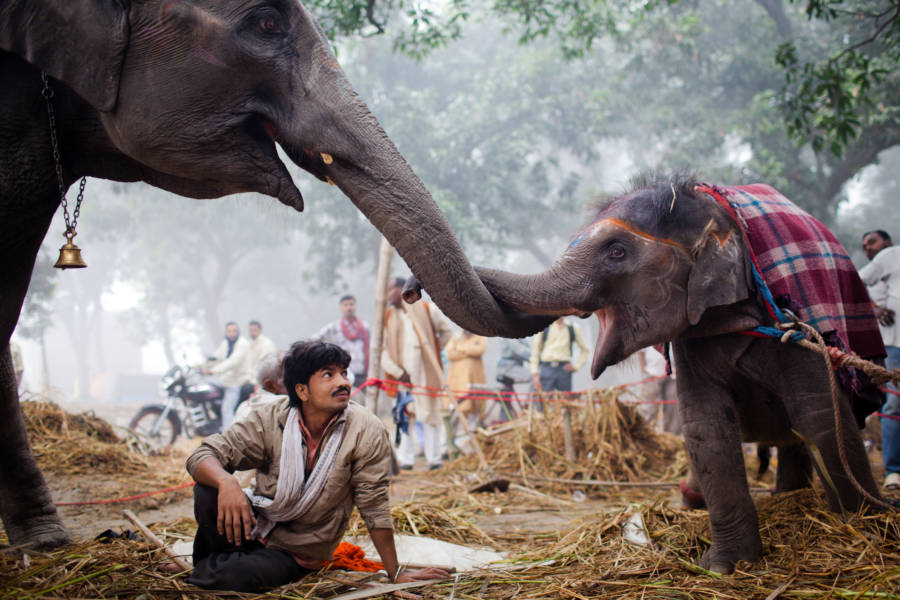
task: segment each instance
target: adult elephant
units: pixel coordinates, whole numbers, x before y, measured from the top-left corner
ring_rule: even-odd
[[[685,180],[649,178],[603,207],[548,271],[531,277],[484,269],[477,270],[492,294],[516,309],[542,315],[595,314],[601,324],[591,370],[595,379],[610,365],[649,345],[671,342],[677,376],[678,404],[692,471],[708,504],[712,543],[700,561],[705,568],[730,573],[736,560],[757,561],[762,553],[757,516],[745,476],[741,439],[779,446],[778,490],[808,486],[813,464],[794,430],[815,444],[824,459],[827,501],[832,508],[857,509],[865,497],[850,479],[839,458],[839,444],[844,446],[852,475],[876,504],[878,493],[854,418],[878,407],[878,392],[857,373],[846,373],[849,392],[841,388],[838,416],[842,437],[838,439],[828,374],[822,357],[806,349],[763,335],[787,307],[825,332],[831,344],[847,345],[862,356],[878,357],[884,353],[866,292],[842,246],[822,225],[766,185],[719,189]],[[766,276],[755,279],[754,270]]]
[[[126,181],[142,181],[187,197],[210,198],[249,190],[269,195],[301,211],[304,201],[275,150],[279,143],[293,162],[320,179],[336,183],[392,243],[446,314],[466,329],[483,334],[519,336],[541,329],[548,319],[516,314],[495,302],[474,273],[437,206],[345,78],[325,38],[305,8],[296,0],[6,0],[0,5],[0,211],[4,232],[0,240],[0,514],[10,542],[52,547],[69,541],[29,447],[19,406],[8,341],[18,319],[37,252],[60,200],[50,135],[58,137],[62,178],[66,187],[83,175]],[[48,73],[56,130],[51,131],[40,72]]]

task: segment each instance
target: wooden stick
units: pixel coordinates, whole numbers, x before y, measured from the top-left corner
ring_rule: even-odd
[[[570,479],[555,478],[533,475],[531,477],[535,481],[581,485],[593,485],[615,487],[656,487],[660,488],[673,487],[678,487],[679,483],[665,482],[623,482],[612,480],[592,480]],[[760,486],[752,486],[749,488],[751,492],[769,492],[771,489]],[[511,477],[516,477],[516,475],[504,475]]]
[[[171,557],[173,562],[183,571],[190,571],[194,568],[172,549],[161,540],[148,528],[142,523],[134,513],[126,509],[124,515],[152,542],[162,549]]]
[[[387,300],[386,292],[391,264],[394,250],[390,245],[386,238],[382,237],[379,253],[379,259],[376,284],[375,299],[375,315],[372,327],[368,371],[367,375],[369,379],[377,379],[381,372],[381,359],[384,343],[384,322]],[[365,404],[372,412],[377,414],[380,388],[374,385],[369,385],[365,391]],[[355,382],[357,386],[363,382]]]
[[[331,600],[356,600],[375,596],[384,595],[388,593],[411,588],[421,587],[443,581],[443,579],[436,579],[432,580],[417,581],[404,583],[372,585],[372,586],[346,593],[332,598]]]
[[[571,463],[575,463],[574,432],[573,434],[572,418],[569,406],[561,406],[562,414],[562,420],[564,439],[564,447],[566,460]]]

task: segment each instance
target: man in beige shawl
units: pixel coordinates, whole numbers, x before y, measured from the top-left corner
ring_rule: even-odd
[[[406,281],[398,276],[390,281],[388,289],[388,307],[385,317],[385,331],[382,364],[387,378],[410,384],[412,388],[401,385],[398,391],[398,402],[406,392],[412,391],[414,419],[423,425],[425,457],[430,469],[440,468],[441,464],[441,441],[443,394],[443,374],[440,353],[452,336],[452,326],[448,319],[434,306],[424,300],[412,305],[403,303],[401,293]],[[401,432],[397,458],[401,469],[411,469],[414,462],[415,447],[408,432]]]

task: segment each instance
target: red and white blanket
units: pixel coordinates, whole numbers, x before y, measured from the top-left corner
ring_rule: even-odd
[[[757,266],[777,305],[791,310],[803,321],[813,326],[831,343],[865,358],[885,356],[885,351],[867,291],[850,259],[849,254],[831,232],[819,221],[801,209],[773,188],[762,183],[743,186],[725,187],[702,185],[697,190],[707,193],[734,216],[741,225]]]

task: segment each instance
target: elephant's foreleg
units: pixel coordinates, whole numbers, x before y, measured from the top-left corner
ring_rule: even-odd
[[[71,537],[61,522],[46,485],[29,446],[18,398],[9,344],[5,340],[0,347],[0,466],[0,513],[10,544],[31,544],[33,548],[52,547],[70,543]]]
[[[715,371],[722,372],[722,359],[703,351],[697,356],[693,352],[676,350],[676,362],[679,405],[690,463],[708,507],[712,544],[700,561],[703,567],[722,573],[732,573],[736,561],[756,562],[762,555],[757,514],[750,494],[745,472],[739,427],[733,398],[727,385],[716,379]],[[684,344],[692,347],[696,344]]]
[[[23,194],[0,193],[0,222],[17,225],[0,242],[0,256],[5,257],[0,263],[0,516],[11,544],[31,544],[38,547],[58,546],[71,542],[71,537],[62,524],[29,445],[21,412],[9,345],[9,339],[16,324],[29,283],[36,255],[59,200],[52,177],[47,179],[51,187],[41,202],[35,194],[23,193],[33,189],[21,182]]]

